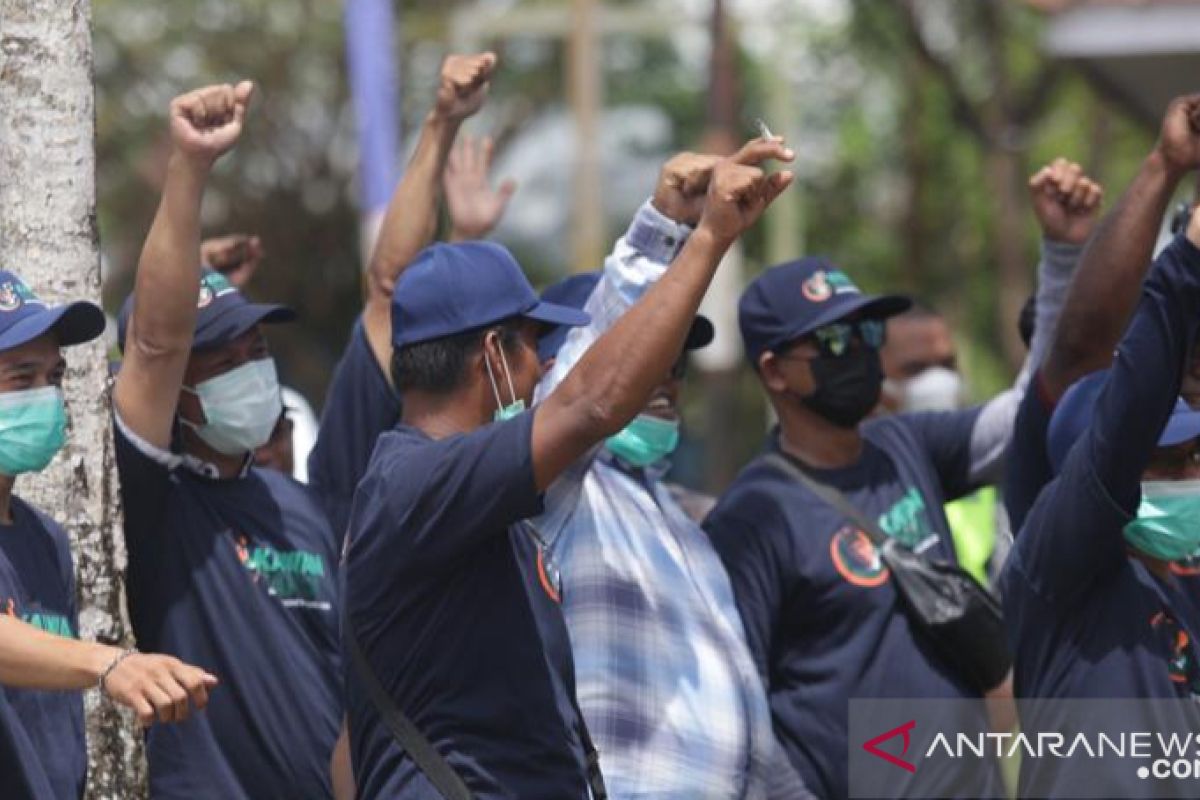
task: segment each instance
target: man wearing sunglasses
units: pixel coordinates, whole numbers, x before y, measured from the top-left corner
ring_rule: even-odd
[[[953,545],[943,504],[997,479],[1024,380],[986,405],[962,411],[890,415],[862,423],[879,402],[883,375],[879,352],[886,339],[886,320],[911,308],[907,297],[863,295],[845,273],[823,258],[806,258],[769,269],[749,286],[740,300],[739,323],[745,348],[780,422],[767,447],[784,455],[815,479],[837,490],[901,544],[940,560],[955,561]],[[762,458],[744,469],[704,524],[728,569],[751,648],[767,687],[777,735],[805,783],[820,796],[847,796],[847,702],[849,697],[980,697],[962,678],[927,652],[915,639],[880,556],[868,536],[833,507]],[[948,776],[943,796],[995,796],[1000,789],[995,773]]]

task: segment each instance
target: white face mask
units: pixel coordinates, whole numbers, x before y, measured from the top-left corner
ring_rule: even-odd
[[[274,359],[266,358],[250,362],[191,387],[182,387],[197,396],[207,422],[201,426],[181,418],[181,423],[193,429],[203,441],[220,453],[232,456],[241,455],[257,449],[268,441],[282,411],[282,402]]]
[[[965,388],[961,376],[956,372],[945,367],[935,366],[926,369],[917,375],[904,381],[892,382],[891,391],[900,398],[900,410],[906,412],[929,411],[946,411],[955,410],[963,406],[965,398]]]

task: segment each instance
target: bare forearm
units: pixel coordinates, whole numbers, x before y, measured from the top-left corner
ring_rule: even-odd
[[[174,154],[169,162],[161,200],[139,260],[135,290],[137,298],[146,302],[136,302],[131,330],[138,341],[153,344],[156,349],[189,349],[195,323],[196,299],[200,268],[200,209],[210,167]]]
[[[87,688],[96,684],[102,671],[121,651],[116,648],[90,642],[84,642],[50,634],[12,617],[0,616],[0,684],[13,687],[49,690],[75,690]]]
[[[1046,389],[1057,396],[1082,375],[1106,366],[1139,298],[1141,284],[1149,266],[1162,217],[1181,176],[1168,169],[1156,150],[1148,157],[1131,185],[1113,210],[1101,223],[1084,252],[1072,282],[1043,373]]]
[[[448,120],[431,111],[427,117],[415,152],[389,204],[370,265],[370,296],[367,303],[389,302],[397,278],[418,252],[431,242],[436,230],[439,200],[441,195],[441,176],[459,126],[459,122]]]

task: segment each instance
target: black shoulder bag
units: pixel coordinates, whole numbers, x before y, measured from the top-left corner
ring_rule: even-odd
[[[896,592],[911,624],[944,662],[950,665],[971,685],[983,694],[1003,682],[1012,665],[1000,604],[994,596],[957,564],[929,559],[900,544],[881,530],[878,524],[854,507],[840,491],[817,481],[780,453],[769,453],[764,459],[798,481],[860,528],[875,546],[892,575]]]
[[[355,635],[347,614],[343,619],[343,635],[347,651],[375,709],[387,725],[397,742],[445,800],[472,800],[473,795],[454,769],[398,707],[381,684],[367,660]]]

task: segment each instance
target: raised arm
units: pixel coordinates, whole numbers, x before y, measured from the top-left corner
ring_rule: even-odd
[[[397,278],[419,252],[432,241],[436,230],[443,172],[461,122],[479,110],[486,98],[496,63],[494,53],[468,56],[452,54],[443,62],[435,106],[426,117],[416,149],[386,211],[379,238],[369,263],[363,320],[367,339],[386,376],[390,379],[391,341],[391,299]]]
[[[1022,368],[1012,386],[985,404],[972,431],[969,477],[972,484],[992,483],[1001,479],[1014,430],[1017,413],[1034,373],[1045,359],[1083,243],[1087,240],[1096,224],[1103,195],[1102,187],[1083,173],[1079,165],[1061,157],[1034,174],[1030,181],[1031,202],[1042,233],[1041,257],[1037,271],[1038,281],[1036,299],[1037,317],[1029,352]]]
[[[113,394],[117,412],[133,432],[156,447],[168,449],[178,398],[193,339],[200,273],[200,211],[205,185],[215,161],[235,145],[240,136],[254,85],[247,81],[236,85],[211,86],[184,94],[171,102],[169,123],[172,148],[159,207],[139,259],[133,310],[127,330],[122,364]]]
[[[537,409],[532,432],[533,469],[536,484],[542,491],[576,459],[601,440],[619,431],[637,414],[680,353],[686,334],[718,265],[728,248],[793,181],[790,171],[768,175],[757,166],[769,158],[791,160],[791,155],[779,141],[753,140],[732,157],[719,163],[714,169],[699,226],[660,281],[589,348],[576,366]]]
[[[1042,388],[1053,400],[1059,398],[1074,381],[1091,372],[1109,365],[1113,351],[1138,301],[1138,289],[1148,268],[1165,210],[1183,175],[1200,164],[1200,94],[1174,99],[1165,114],[1158,143],[1147,157],[1129,188],[1102,222],[1084,252],[1070,290],[1041,374]]]
[[[115,701],[135,711],[144,726],[156,720],[164,722],[181,721],[189,715],[189,703],[199,710],[206,706],[209,690],[217,685],[217,679],[203,670],[187,665],[172,657],[137,653],[126,655],[121,649],[103,644],[70,639],[47,633],[16,618],[0,615],[0,684],[11,687],[44,690],[81,690],[97,686],[104,675],[102,687]]]
[[[539,383],[537,399],[547,396],[565,377],[589,348],[661,278],[670,263],[685,244],[701,217],[713,168],[721,161],[720,157],[686,152],[674,156],[664,164],[653,196],[636,214],[626,233],[619,239],[605,261],[602,275],[586,305],[591,317],[589,325],[571,329],[560,349],[552,369]]]

